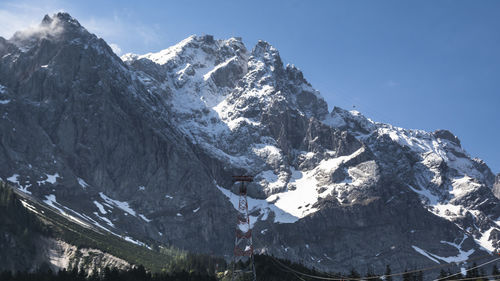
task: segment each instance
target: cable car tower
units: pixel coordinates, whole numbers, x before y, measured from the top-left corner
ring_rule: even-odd
[[[239,199],[237,219],[235,244],[234,248],[232,281],[236,281],[241,277],[252,274],[252,280],[256,281],[256,273],[254,259],[252,237],[252,231],[249,218],[247,196],[247,188],[246,184],[253,181],[253,177],[249,176],[233,176],[233,183],[241,182],[239,189]],[[238,269],[236,268],[237,264],[245,263],[249,262],[248,268]]]

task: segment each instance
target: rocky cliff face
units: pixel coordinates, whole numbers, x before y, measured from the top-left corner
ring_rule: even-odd
[[[40,29],[45,32],[17,33],[11,40],[2,42],[0,67],[2,90],[1,118],[2,148],[1,177],[17,185],[22,189],[45,200],[49,204],[72,215],[76,219],[95,225],[121,235],[159,240],[186,248],[191,243],[184,238],[192,236],[201,237],[206,242],[213,236],[231,238],[230,226],[224,223],[231,214],[226,211],[230,205],[219,192],[214,192],[210,172],[202,162],[203,156],[198,154],[182,133],[170,124],[164,104],[168,95],[165,91],[150,93],[148,89],[109,48],[104,41],[90,34],[67,14],[59,14],[51,18],[45,17]],[[214,225],[227,226],[211,229],[181,228],[187,224],[201,224],[202,221],[212,221]],[[208,251],[208,243],[200,243],[201,250]],[[204,210],[193,213],[200,205]]]
[[[497,174],[495,180],[495,182],[493,188],[493,192],[496,197],[500,199],[500,174]]]
[[[41,263],[46,262],[55,273],[59,270],[77,268],[78,270],[90,275],[96,270],[100,273],[105,267],[114,268],[121,270],[131,269],[132,265],[126,261],[96,249],[78,248],[63,241],[50,238],[43,238],[39,241],[40,249],[40,256],[38,257]]]
[[[231,256],[237,197],[232,191],[231,174],[252,174],[256,180],[249,188],[249,206],[256,250],[298,261],[320,269],[343,270],[355,267],[364,272],[368,263],[379,271],[390,263],[394,270],[454,261],[460,262],[499,248],[500,208],[493,191],[495,177],[483,161],[471,158],[463,149],[457,137],[445,130],[430,132],[403,129],[375,122],[356,112],[335,108],[330,112],[320,93],[309,84],[300,70],[291,65],[284,66],[277,50],[262,40],[249,52],[239,38],[216,40],[211,36],[192,36],[165,50],[144,55],[128,54],[119,59],[104,41],[89,33],[67,14],[61,13],[44,19],[39,29],[16,33],[10,40],[0,39],[0,109],[1,151],[0,176],[77,220],[107,230],[139,244],[153,240],[190,250]]]
[[[0,246],[4,252],[2,253],[17,254],[13,256],[5,257],[2,266],[2,270],[9,270],[15,272],[19,270],[34,271],[41,269],[49,268],[54,272],[65,269],[68,270],[75,268],[88,274],[92,274],[96,268],[99,272],[106,267],[126,270],[131,268],[132,266],[129,262],[96,249],[79,248],[63,241],[43,236],[38,236],[34,237],[33,241],[37,246],[29,250],[29,253],[23,253],[14,249],[22,245],[16,244],[14,239],[7,233],[3,233]]]

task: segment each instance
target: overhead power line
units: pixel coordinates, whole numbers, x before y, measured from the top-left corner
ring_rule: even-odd
[[[500,260],[500,256],[499,258],[494,259],[490,261],[484,263],[480,265],[470,268],[464,271],[467,272],[471,270],[476,269],[483,266],[498,260]],[[438,281],[446,279],[450,277],[455,276],[461,274],[461,272],[458,272],[458,273],[450,275],[449,276],[436,279],[432,280],[434,281]]]
[[[335,278],[313,275],[309,274],[298,271],[282,263],[274,257],[270,256],[273,260],[281,266],[295,273],[308,277],[316,279],[325,280],[344,281],[348,281],[350,280],[357,281],[375,279],[380,279],[378,278],[386,277],[401,276],[401,275],[427,271],[442,267],[449,266],[453,263],[449,263],[438,266],[423,268],[416,270],[408,271],[386,275],[381,275],[368,277],[358,278]],[[500,259],[500,257],[471,268],[467,269],[466,272],[478,268],[496,261]],[[459,275],[461,272],[454,274],[441,278],[432,281],[438,281],[446,279],[455,276]],[[473,258],[475,259],[484,258],[484,256]],[[467,260],[471,261],[474,259]]]
[[[492,275],[488,276],[472,277],[467,278],[455,279],[450,279],[446,281],[460,281],[471,280],[475,280],[485,278],[495,278],[500,277],[500,275]]]

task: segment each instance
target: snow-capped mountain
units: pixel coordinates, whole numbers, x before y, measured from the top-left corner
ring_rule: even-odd
[[[368,263],[379,271],[389,263],[396,269],[452,262],[460,262],[500,248],[500,216],[498,181],[484,162],[470,157],[453,134],[445,130],[430,132],[404,129],[372,121],[360,113],[335,107],[331,113],[319,92],[309,84],[300,70],[292,65],[284,66],[277,49],[261,40],[250,52],[238,37],[219,41],[210,36],[192,36],[165,50],[144,55],[128,54],[119,59],[104,41],[89,33],[71,16],[61,12],[51,17],[46,16],[38,29],[16,33],[10,40],[0,39],[0,127],[2,134],[0,156],[0,177],[84,225],[101,228],[139,244],[163,243],[195,251],[231,256],[238,196],[232,192],[231,174],[255,175],[255,181],[249,188],[249,206],[256,251],[302,262],[320,269],[345,270],[354,267],[365,271]]]

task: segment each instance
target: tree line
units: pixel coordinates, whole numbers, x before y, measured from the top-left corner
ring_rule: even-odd
[[[446,270],[442,269],[439,273],[435,270],[429,271],[420,271],[407,269],[402,275],[392,276],[393,272],[388,264],[381,278],[382,272],[376,273],[369,269],[364,275],[352,268],[348,273],[336,272],[327,273],[318,271],[314,268],[308,268],[303,265],[286,260],[278,259],[263,255],[255,255],[255,261],[258,281],[306,280],[310,281],[314,280],[319,281],[317,279],[296,273],[286,268],[287,267],[296,271],[309,275],[328,278],[343,279],[347,280],[352,279],[363,279],[371,281],[418,281],[440,279],[447,281],[467,278],[467,281],[485,281],[500,280],[500,271],[495,263],[490,269],[478,268],[476,262],[466,268],[467,271],[465,275],[457,274],[449,269]]]
[[[85,271],[76,269],[76,268],[68,271],[64,269],[54,273],[52,270],[39,270],[35,272],[19,272],[13,273],[10,271],[3,271],[0,275],[0,280],[3,281],[216,281],[217,279],[213,276],[197,272],[191,272],[183,271],[167,273],[153,273],[147,272],[143,266],[139,266],[128,270],[119,270],[115,268],[111,269],[107,267],[100,272],[94,270],[92,274],[88,275]]]

